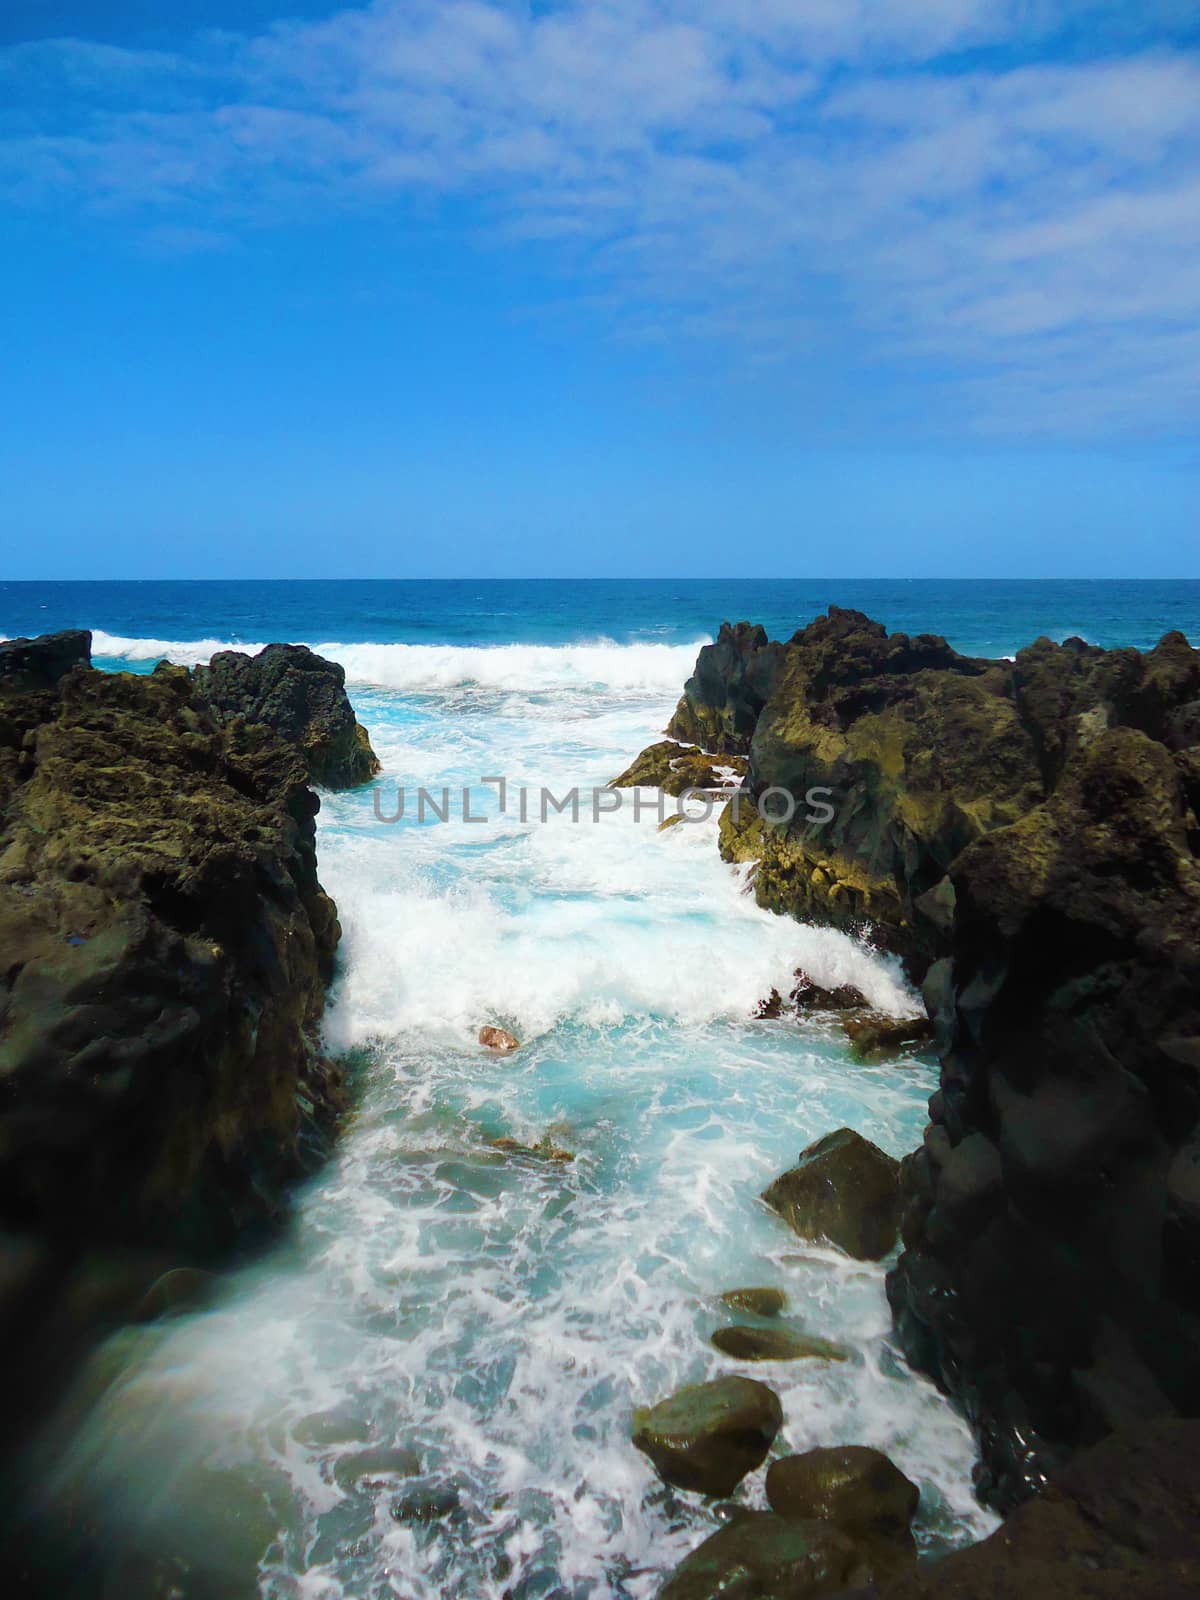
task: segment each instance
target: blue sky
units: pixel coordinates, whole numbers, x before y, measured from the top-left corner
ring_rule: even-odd
[[[0,18],[0,526],[4,576],[847,575],[1200,575],[1200,14],[1192,0],[617,0],[386,0],[340,7],[296,0],[7,0]]]

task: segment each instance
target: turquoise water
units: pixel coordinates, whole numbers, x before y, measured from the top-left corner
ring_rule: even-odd
[[[37,1470],[46,1506],[70,1494],[131,1558],[119,1592],[138,1593],[139,1574],[164,1558],[207,1573],[211,1594],[325,1597],[651,1597],[670,1568],[714,1526],[717,1513],[696,1496],[666,1490],[629,1442],[630,1410],[686,1382],[740,1368],[710,1348],[721,1290],[756,1282],[785,1288],[793,1325],[844,1343],[846,1363],[769,1363],[755,1370],[784,1400],[783,1449],[849,1441],[881,1446],[922,1486],[919,1539],[933,1551],[979,1536],[992,1525],[970,1496],[971,1443],[961,1419],[893,1354],[880,1267],[799,1242],[755,1198],[814,1136],[848,1123],[899,1156],[919,1142],[934,1070],[913,1060],[859,1068],[829,1024],[753,1020],[754,1004],[800,965],[823,983],[857,982],[879,1006],[900,1013],[916,1004],[897,971],[862,944],[761,912],[715,850],[715,822],[657,830],[654,813],[521,818],[479,779],[493,773],[536,792],[602,785],[662,729],[702,640],[723,616],[779,617],[782,586],[630,585],[618,620],[621,586],[552,585],[544,589],[470,585],[242,586],[46,586],[37,600],[0,591],[0,628],[11,634],[76,623],[95,626],[103,665],[147,668],[160,655],[193,662],[230,638],[306,637],[346,663],[351,693],[385,767],[377,786],[323,799],[319,844],[322,878],[338,903],[346,935],[327,1021],[328,1044],[357,1061],[361,1097],[332,1164],[299,1198],[295,1228],[267,1257],[230,1276],[206,1309],[119,1335],[97,1354]],[[877,585],[841,585],[825,597],[869,606],[895,625],[943,631],[965,648],[1006,654],[1036,631],[1142,643],[1194,617],[1195,586],[1034,585],[1014,601],[982,585]],[[396,787],[469,790],[479,823],[380,822],[395,811]],[[354,1482],[347,1463],[369,1445],[413,1450],[419,1476]],[[491,1149],[497,1136],[534,1144],[547,1134],[577,1158],[561,1165]],[[501,1022],[524,1041],[517,1056],[494,1059],[474,1042],[482,1022]],[[413,1521],[414,1494],[439,1495],[439,1516]],[[807,618],[802,610],[772,625],[784,634]],[[761,1473],[740,1494],[762,1504]]]

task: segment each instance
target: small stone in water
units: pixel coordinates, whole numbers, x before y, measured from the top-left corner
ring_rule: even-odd
[[[495,1026],[485,1026],[480,1029],[478,1039],[480,1044],[499,1053],[511,1053],[519,1048],[519,1042],[515,1036],[506,1030]]]
[[[721,1352],[736,1359],[752,1361],[811,1359],[842,1361],[848,1359],[848,1351],[825,1339],[780,1328],[762,1329],[740,1326],[732,1326],[717,1330],[712,1337],[712,1343]]]
[[[729,1307],[764,1317],[774,1317],[780,1315],[787,1307],[787,1297],[783,1291],[773,1287],[743,1287],[721,1293],[720,1300]]]

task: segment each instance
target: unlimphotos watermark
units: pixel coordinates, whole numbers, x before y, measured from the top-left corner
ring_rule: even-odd
[[[755,795],[745,788],[688,788],[675,798],[661,790],[574,786],[558,796],[549,787],[512,784],[504,776],[482,776],[477,787],[444,785],[432,790],[420,785],[413,796],[405,786],[396,784],[394,801],[389,803],[382,784],[372,790],[373,815],[380,824],[395,825],[407,818],[420,824],[455,822],[470,825],[486,825],[500,815],[526,823],[548,823],[552,817],[567,817],[572,823],[597,822],[626,808],[627,796],[635,823],[650,817],[660,825],[668,819],[668,801],[674,798],[674,815],[685,824],[708,822],[718,806],[731,805],[734,824],[741,823],[744,808],[752,808],[764,823],[783,828],[798,818],[807,825],[822,826],[834,819],[835,809],[828,801],[835,791],[826,787],[810,787],[802,797],[781,786],[770,786]],[[496,814],[473,808],[481,801],[478,789],[495,789]]]

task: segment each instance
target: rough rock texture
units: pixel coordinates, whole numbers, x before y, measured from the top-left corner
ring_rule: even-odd
[[[764,629],[744,622],[733,625],[722,623],[716,642],[700,649],[695,670],[667,730],[674,738],[698,744],[705,750],[744,756],[749,753],[750,739],[773,684],[782,656],[782,646],[769,642]]]
[[[842,1534],[826,1522],[786,1520],[769,1512],[747,1512],[708,1538],[681,1563],[660,1592],[659,1600],[815,1600],[859,1587],[894,1569],[894,1559],[875,1560],[876,1553]]]
[[[300,645],[271,643],[253,657],[234,651],[221,651],[206,665],[193,669],[198,688],[224,721],[240,718],[247,723],[262,723],[273,729],[302,754],[310,781],[335,790],[364,783],[381,770],[365,729],[358,723],[345,690],[345,669]]]
[[[842,1129],[821,1138],[802,1152],[795,1167],[774,1181],[761,1196],[804,1239],[826,1240],[859,1259],[880,1259],[895,1246],[901,1209],[897,1161],[851,1129]]]
[[[138,1298],[163,1268],[202,1259],[281,1211],[286,1185],[324,1148],[324,1129],[339,1101],[339,1074],[317,1049],[317,1029],[339,932],[335,909],[317,880],[314,818],[318,803],[295,751],[262,725],[220,724],[186,670],[161,666],[152,676],[109,675],[78,665],[48,689],[0,676],[0,1329],[6,1397],[16,1405],[29,1361],[55,1341],[29,1329],[79,1322]]]
[[[0,692],[53,688],[62,676],[74,666],[90,664],[92,634],[85,630],[69,630],[51,635],[43,635],[34,639],[18,638],[0,642]]]
[[[721,1498],[731,1493],[744,1476],[761,1465],[782,1424],[782,1409],[776,1393],[762,1383],[743,1377],[728,1377],[684,1388],[657,1404],[634,1412],[632,1442],[650,1458],[662,1478],[670,1484]]]
[[[863,1446],[824,1447],[773,1461],[765,1479],[768,1502],[775,1513],[791,1519],[815,1519],[829,1522],[849,1536],[874,1535],[892,1539],[916,1556],[910,1528],[919,1502],[919,1490],[882,1452]]]
[[[787,1309],[788,1301],[786,1292],[774,1287],[749,1286],[722,1292],[720,1299],[726,1306],[766,1318],[776,1318]]]
[[[937,636],[893,634],[858,612],[833,607],[786,644],[750,741],[749,793],[757,798],[772,789],[787,790],[799,803],[790,823],[764,821],[754,804],[730,805],[721,820],[721,848],[727,860],[756,860],[755,891],[760,904],[844,928],[873,927],[881,944],[921,964],[945,951],[948,912],[942,882],[952,861],[971,840],[1020,816],[1043,797],[1034,739],[1017,714],[1010,665],[962,658]]]
[[[678,797],[692,789],[728,788],[728,784],[716,768],[733,764],[743,771],[745,763],[738,757],[715,758],[695,746],[664,740],[644,750],[624,773],[612,781],[612,788],[641,787],[661,788],[665,793]]]
[[[779,785],[799,803],[790,824],[764,822],[753,804],[721,819],[725,856],[756,861],[755,891],[762,904],[846,929],[870,924],[879,944],[901,955],[924,986],[942,1072],[923,1149],[904,1162],[904,1254],[888,1285],[904,1351],[958,1398],[976,1428],[985,1461],[979,1489],[1003,1508],[1040,1486],[1072,1454],[1134,1418],[1200,1414],[1200,657],[1178,632],[1145,653],[1039,639],[1010,662],[970,661],[933,636],[892,635],[860,614],[833,609],[787,642],[750,738],[749,797]],[[828,788],[829,821],[802,802],[812,788]],[[697,711],[721,703],[720,687],[706,683]],[[727,660],[730,696],[742,683],[739,663]]]
[[[1040,1600],[1180,1600],[1200,1594],[1200,1424],[1166,1420],[1118,1434],[1079,1456],[1044,1494],[1019,1507],[993,1535],[973,1547],[870,1589],[853,1590],[863,1600]]]

